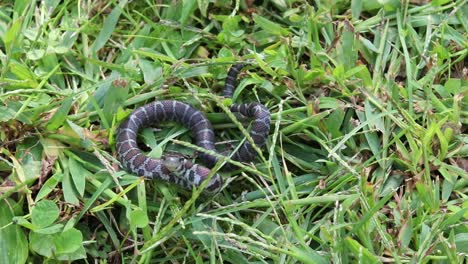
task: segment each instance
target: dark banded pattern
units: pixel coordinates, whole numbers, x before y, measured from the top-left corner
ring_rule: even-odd
[[[232,66],[227,75],[225,83],[224,91],[223,95],[227,98],[231,98],[233,95],[235,89],[236,81],[238,75],[240,71],[244,66],[243,64],[237,64]]]
[[[124,168],[140,176],[144,176],[148,178],[156,178],[180,185],[187,189],[191,189],[195,186],[199,186],[209,175],[210,169],[206,167],[193,163],[180,155],[165,155],[160,159],[155,159],[144,155],[137,145],[137,133],[143,127],[167,121],[174,121],[186,125],[191,131],[197,145],[208,150],[216,151],[215,146],[215,135],[211,124],[200,111],[187,104],[172,100],[164,100],[150,103],[136,109],[119,127],[116,137],[116,148],[118,158]],[[250,135],[256,145],[260,148],[265,145],[269,133],[270,121],[270,114],[266,107],[258,103],[251,103],[247,104],[233,104],[229,109],[253,120]],[[246,141],[234,155],[231,159],[242,162],[250,162],[255,158],[256,154],[251,144]],[[226,79],[224,93],[225,97],[232,97],[237,76],[243,65],[239,64],[232,66]],[[222,185],[222,180],[219,174],[214,174],[204,191],[212,193],[219,191]],[[217,158],[201,152],[200,157],[205,164],[210,167],[217,163]],[[233,169],[233,166],[226,165],[226,169]]]

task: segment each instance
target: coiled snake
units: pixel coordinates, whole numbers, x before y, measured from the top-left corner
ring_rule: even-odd
[[[174,121],[186,125],[191,131],[197,145],[208,150],[216,151],[215,146],[215,136],[212,125],[204,115],[190,105],[174,100],[163,100],[150,103],[135,109],[119,127],[116,136],[116,148],[118,158],[124,168],[129,171],[141,176],[160,179],[177,184],[187,189],[191,189],[195,186],[199,186],[209,175],[210,169],[204,166],[194,163],[180,155],[164,155],[159,159],[149,157],[142,153],[137,144],[137,134],[140,128],[167,121]],[[268,136],[270,124],[270,113],[264,105],[257,103],[249,103],[247,104],[231,104],[230,111],[239,113],[244,116],[253,119],[250,135],[258,148],[262,147],[266,142]],[[232,156],[233,161],[248,162],[253,160],[256,156],[255,151],[247,140]],[[225,82],[224,97],[232,97],[237,76],[243,65],[235,64],[229,71]],[[222,185],[222,178],[218,173],[211,178],[204,191],[211,193],[218,192]],[[211,155],[200,152],[199,156],[206,166],[211,167],[217,163],[218,159]],[[232,165],[227,167],[232,169]]]

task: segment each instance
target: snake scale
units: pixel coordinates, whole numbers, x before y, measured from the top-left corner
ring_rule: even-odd
[[[167,121],[174,121],[185,125],[190,129],[196,145],[207,150],[215,151],[215,135],[211,123],[201,112],[190,105],[179,101],[171,100],[163,100],[150,103],[135,109],[126,120],[121,123],[116,133],[116,144],[117,156],[123,167],[128,171],[144,177],[160,179],[177,184],[187,189],[199,186],[207,177],[210,173],[209,167],[213,167],[218,161],[217,157],[204,153],[198,153],[206,167],[195,163],[178,154],[164,155],[159,159],[152,158],[144,154],[137,145],[137,133],[141,128]],[[231,112],[238,113],[245,117],[253,119],[250,134],[256,146],[260,148],[265,145],[269,132],[271,118],[268,110],[264,105],[254,102],[245,104],[233,104],[229,107]],[[233,94],[237,77],[243,66],[242,64],[235,64],[229,71],[225,81],[224,96],[231,98]],[[247,141],[231,156],[233,160],[241,162],[250,162],[256,157],[256,153],[251,144]],[[208,193],[218,192],[222,186],[222,177],[216,173],[210,180],[204,191]],[[234,166],[224,166],[232,170]]]

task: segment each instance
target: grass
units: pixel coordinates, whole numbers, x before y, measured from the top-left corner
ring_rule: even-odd
[[[91,263],[464,263],[468,253],[467,155],[468,92],[466,60],[468,6],[465,1],[291,1],[126,1],[28,1],[0,2],[0,251],[0,263],[72,262]],[[136,107],[155,100],[171,98],[189,103],[205,113],[215,127],[220,148],[235,147],[245,139],[246,132],[226,107],[231,101],[220,97],[228,68],[235,62],[247,63],[232,102],[262,102],[272,112],[272,127],[267,145],[256,161],[232,173],[222,173],[225,183],[222,192],[211,197],[157,181],[144,180],[121,170],[115,157],[114,134],[119,123]],[[160,130],[144,129],[141,139],[155,157],[172,150],[195,158],[197,147],[191,144],[190,133],[181,125],[163,125]]]

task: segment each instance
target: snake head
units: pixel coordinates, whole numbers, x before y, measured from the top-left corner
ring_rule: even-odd
[[[184,162],[185,158],[179,156],[173,155],[167,155],[162,158],[162,162],[164,166],[168,171],[173,172],[177,172],[181,171],[184,165]]]
[[[165,173],[172,175],[174,178],[174,182],[178,183],[188,189],[192,189],[194,186],[199,187],[202,182],[211,174],[211,170],[203,166],[193,163],[182,156],[178,155],[166,155],[161,158],[163,167],[168,171]],[[219,174],[214,174],[204,190],[205,194],[214,194],[218,192],[222,186],[222,179]]]

